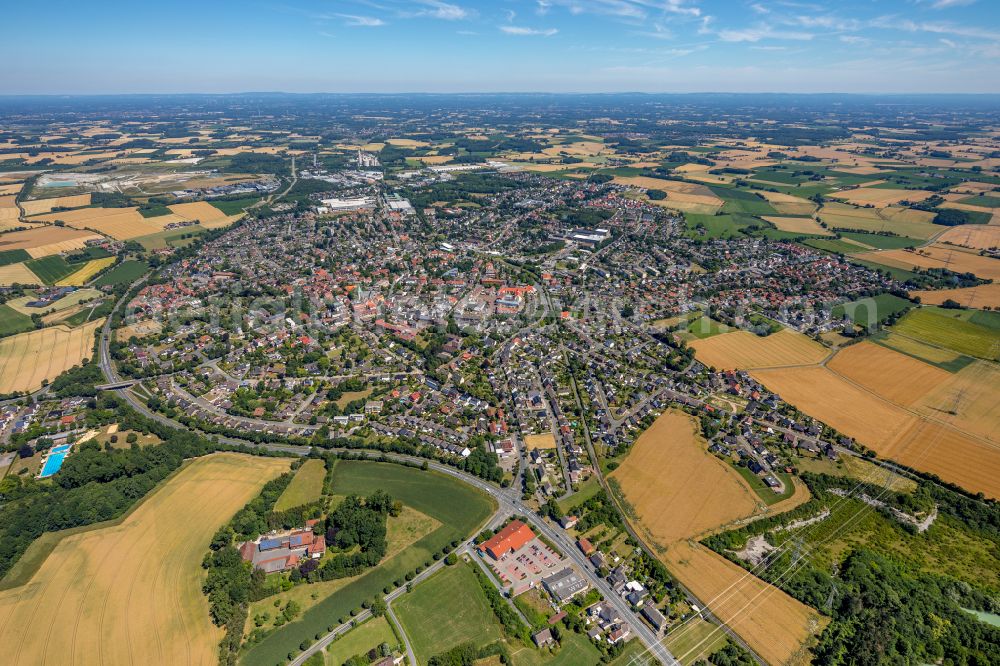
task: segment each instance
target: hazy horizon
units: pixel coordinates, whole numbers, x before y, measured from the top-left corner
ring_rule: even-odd
[[[877,3],[849,0],[834,6],[782,0],[507,0],[496,4],[477,0],[365,0],[196,3],[182,0],[167,7],[113,1],[87,5],[57,0],[43,5],[20,3],[6,9],[8,26],[44,26],[44,42],[28,29],[11,29],[0,52],[13,67],[0,69],[0,89],[9,94],[183,94],[270,90],[304,93],[317,91],[370,93],[498,91],[593,92],[754,92],[774,90],[802,93],[908,94],[930,87],[942,94],[1000,92],[1000,5],[982,0],[887,0]]]

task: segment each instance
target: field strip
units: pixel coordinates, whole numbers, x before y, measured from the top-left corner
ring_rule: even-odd
[[[989,447],[1000,450],[1000,442],[994,442],[956,426],[946,421],[915,410],[885,397],[844,375],[827,367],[827,370],[842,380],[860,390],[871,395],[877,400],[883,401],[908,413],[922,420],[933,422],[945,428],[961,434]]]

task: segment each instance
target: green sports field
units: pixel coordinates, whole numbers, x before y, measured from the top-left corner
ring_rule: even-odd
[[[426,663],[430,658],[462,643],[469,642],[482,646],[502,638],[502,631],[471,568],[474,564],[460,562],[437,573],[395,602],[394,609],[404,631],[410,640],[419,663]]]

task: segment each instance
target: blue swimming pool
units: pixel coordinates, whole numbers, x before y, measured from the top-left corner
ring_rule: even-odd
[[[70,450],[71,445],[67,444],[59,446],[53,448],[46,459],[40,474],[38,478],[47,478],[58,472]]]

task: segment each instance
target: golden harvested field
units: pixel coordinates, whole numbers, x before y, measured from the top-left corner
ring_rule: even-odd
[[[16,195],[0,196],[0,231],[19,226],[18,220],[21,211],[17,208],[16,201]]]
[[[913,406],[923,398],[931,387],[948,382],[952,377],[951,373],[903,354],[873,343],[865,341],[848,347],[838,352],[826,365],[829,370],[854,382],[892,402],[905,407]]]
[[[910,467],[934,473],[944,480],[957,484],[974,493],[981,492],[988,497],[1000,499],[1000,451],[997,444],[982,441],[935,422],[914,418],[909,425],[892,444],[877,451],[881,456],[890,458]]]
[[[859,187],[854,189],[829,193],[827,197],[842,199],[858,205],[864,205],[871,204],[877,207],[884,207],[899,203],[903,201],[918,202],[933,196],[932,192],[920,190],[888,189]]]
[[[610,476],[619,482],[622,491],[638,516],[642,528],[655,542],[665,545],[696,536],[754,514],[758,501],[754,492],[744,480],[721,460],[707,453],[707,442],[697,433],[695,420],[681,411],[667,410],[642,433],[623,462]]]
[[[1000,308],[1000,282],[993,282],[972,287],[930,291],[915,291],[910,294],[919,296],[922,303],[939,305],[948,299],[956,301],[965,307],[976,308],[990,307],[995,308]]]
[[[9,286],[15,284],[28,284],[39,285],[43,284],[41,280],[22,262],[0,266],[0,286]]]
[[[615,177],[614,182],[619,184],[632,186],[646,190],[651,189],[663,191],[667,194],[667,199],[655,201],[653,203],[690,212],[699,212],[714,213],[725,203],[707,187],[700,184],[666,180],[642,176],[634,177]]]
[[[754,651],[770,664],[794,664],[807,662],[808,651],[804,644],[813,636],[819,634],[829,621],[810,608],[771,585],[748,573],[742,568],[703,546],[689,541],[682,541],[671,546],[663,558],[669,569],[693,594],[704,602],[715,616],[737,633]]]
[[[970,272],[981,278],[1000,280],[1000,261],[971,251],[935,243],[929,246],[920,248],[916,251],[888,250],[858,254],[857,258],[907,269],[915,267],[924,268],[944,268],[957,272]]]
[[[527,450],[542,449],[552,449],[556,448],[555,437],[550,433],[544,433],[546,434],[526,435],[524,438],[525,445]]]
[[[814,418],[818,418],[843,433],[878,451],[892,442],[914,417],[899,407],[879,398],[823,367],[816,365],[808,367],[754,370],[750,373],[769,389]]]
[[[84,206],[89,206],[91,202],[91,196],[88,192],[87,194],[50,198],[37,200],[23,201],[22,205],[25,211],[25,215],[30,216],[51,212],[54,207],[71,208],[76,208]]]
[[[12,183],[10,184],[0,184],[0,195],[15,195],[19,193],[23,187],[23,183]]]
[[[398,146],[404,147],[415,148],[427,147],[431,145],[424,141],[401,138],[394,138],[387,140],[387,143]]]
[[[941,383],[922,386],[923,392],[909,386],[893,387],[891,377],[906,377],[905,384],[916,384],[909,375],[893,374],[880,378],[872,368],[858,366],[863,363],[879,363],[886,373],[912,372],[924,379],[939,375],[912,365],[920,362],[901,355],[889,356],[863,349],[860,356],[832,365],[841,369],[844,375],[820,366],[752,371],[752,375],[769,389],[811,416],[824,422],[872,449],[880,456],[938,476],[974,492],[983,492],[992,497],[1000,497],[1000,444],[994,441],[1000,418],[996,393],[1000,374],[993,365],[984,362],[967,367],[959,373],[942,379]],[[901,406],[875,393],[880,390],[908,404]]]
[[[822,227],[812,218],[796,217],[779,217],[770,216],[762,218],[775,225],[779,230],[797,233],[811,234],[825,236],[833,236],[832,232]]]
[[[57,326],[31,331],[0,339],[0,394],[18,391],[32,391],[41,387],[43,379],[51,380],[63,372],[91,356],[94,346],[94,333],[104,320],[97,320],[72,329],[65,326]]]
[[[146,218],[139,213],[137,208],[87,208],[41,215],[32,219],[50,222],[61,220],[68,226],[80,229],[88,229],[119,240],[125,240],[160,232],[166,223],[178,220],[170,216]]]
[[[828,354],[826,348],[806,336],[789,329],[784,329],[764,338],[745,331],[739,330],[689,342],[695,350],[697,359],[703,363],[721,370],[777,367],[815,364],[821,362]]]
[[[669,410],[642,434],[621,466],[611,474],[639,519],[630,521],[651,540],[665,548],[662,558],[673,574],[703,602],[711,612],[741,636],[750,646],[770,663],[787,663],[802,650],[807,640],[821,628],[815,612],[713,552],[688,540],[755,514],[759,500],[744,479],[722,461],[706,452],[706,441],[697,433],[695,420],[681,411]],[[789,506],[774,505],[771,513],[790,509],[808,499],[808,491],[797,485],[798,497],[788,498]]]
[[[935,240],[940,243],[950,243],[977,249],[986,249],[1000,246],[1000,226],[988,225],[960,225],[949,229]]]
[[[453,160],[453,156],[449,155],[426,155],[412,158],[428,165],[436,165],[445,164]],[[554,166],[556,165],[543,165],[545,166]],[[568,164],[566,168],[570,168]],[[544,166],[542,165],[536,165],[539,166]]]
[[[928,212],[895,207],[879,208],[860,208],[837,202],[824,203],[818,217],[830,227],[837,229],[860,229],[866,231],[891,231],[898,234],[915,238],[929,238],[941,232],[941,227],[932,223],[934,215]]]
[[[108,257],[89,261],[79,270],[66,277],[56,282],[56,286],[81,286],[85,284],[101,271],[115,263],[117,257]]]
[[[68,251],[83,248],[87,240],[101,238],[91,232],[62,227],[47,225],[20,231],[12,232],[0,235],[0,251],[23,249],[35,258],[63,251]],[[52,248],[63,248],[53,251],[47,251]]]
[[[220,210],[206,201],[195,202],[170,205],[169,209],[182,218],[193,221],[197,220],[205,228],[212,229],[227,226],[241,217],[241,215],[228,216]]]
[[[289,468],[289,460],[222,453],[196,459],[160,486],[119,525],[78,533],[61,540],[27,585],[0,593],[0,639],[5,647],[5,664],[16,665],[127,664],[217,664],[218,643],[224,633],[210,621],[208,602],[201,589],[204,574],[200,564],[215,531],[260,491],[263,484]]]

